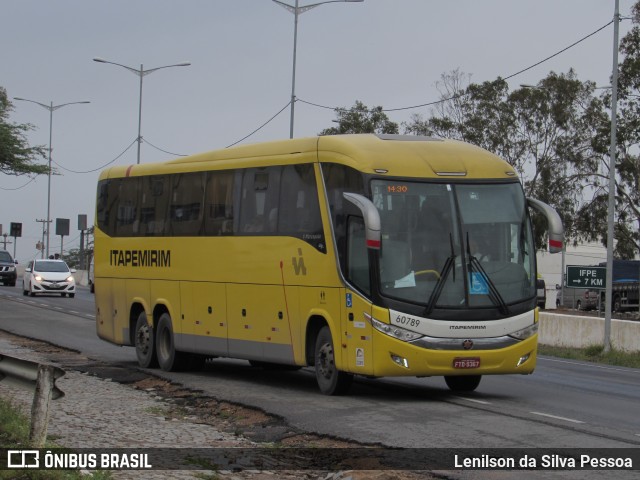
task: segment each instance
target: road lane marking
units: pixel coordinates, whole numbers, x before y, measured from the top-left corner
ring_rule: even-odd
[[[584,424],[585,422],[565,417],[558,416],[545,413],[537,412],[529,412],[532,414],[542,416],[559,420],[580,424]]]
[[[486,405],[491,405],[491,402],[483,401],[481,400],[464,397],[461,397],[457,396],[453,398],[456,398],[462,400],[464,400],[470,402]]]
[[[588,362],[584,361],[582,362],[565,360],[543,356],[538,356],[537,359],[547,361],[559,363],[563,363],[572,365],[585,366],[601,369],[608,370],[628,372],[632,372],[637,374],[640,373],[640,369],[635,369],[626,367],[618,368],[614,366],[608,365],[601,365]]]

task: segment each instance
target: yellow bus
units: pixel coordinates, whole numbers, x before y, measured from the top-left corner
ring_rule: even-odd
[[[102,172],[98,182],[95,233],[95,290],[97,333],[101,339],[120,345],[134,346],[140,366],[171,370],[189,368],[208,356],[247,359],[255,366],[314,367],[319,390],[325,394],[345,394],[354,376],[443,376],[452,391],[473,391],[484,374],[532,374],[536,364],[538,313],[537,309],[535,248],[529,212],[532,205],[548,219],[550,252],[562,250],[563,226],[556,212],[541,201],[526,198],[512,166],[485,150],[460,142],[415,136],[379,135],[343,135],[289,140],[242,146],[195,155],[163,163],[113,167]]]

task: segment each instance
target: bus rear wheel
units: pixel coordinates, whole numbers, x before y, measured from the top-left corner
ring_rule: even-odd
[[[171,318],[168,313],[163,313],[159,318],[156,330],[156,353],[160,368],[165,371],[177,371],[185,368],[188,360],[187,354],[176,351]]]
[[[321,392],[327,395],[338,395],[345,394],[349,389],[353,379],[352,375],[338,370],[335,364],[335,360],[334,349],[330,330],[328,326],[324,326],[320,331],[316,340],[314,357],[315,361],[315,369],[317,382]]]
[[[153,328],[148,324],[145,312],[144,311],[139,314],[136,322],[134,335],[135,333],[134,341],[137,359],[140,366],[144,368],[152,368],[157,366],[157,361],[155,349],[155,344]]]
[[[481,380],[482,376],[480,375],[469,375],[467,376],[445,376],[445,381],[450,390],[457,392],[470,392],[475,390],[478,386]]]

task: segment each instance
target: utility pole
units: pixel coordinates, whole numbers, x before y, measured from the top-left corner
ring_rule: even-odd
[[[3,236],[4,247],[3,248],[5,251],[7,248],[7,244],[9,244],[14,243],[9,240],[7,240],[8,235],[9,234],[5,233],[1,236]]]
[[[44,247],[45,243],[45,235],[47,232],[49,227],[45,224],[47,224],[51,222],[51,220],[41,219],[36,219],[36,222],[41,223],[42,223],[42,243],[43,247]],[[44,259],[45,251],[46,250],[42,247],[41,252],[41,258]]]

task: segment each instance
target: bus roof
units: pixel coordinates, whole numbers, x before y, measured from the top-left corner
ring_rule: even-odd
[[[252,144],[197,154],[166,162],[117,167],[102,172],[100,179],[113,177],[147,175],[209,169],[243,168],[300,163],[323,162],[340,163],[366,173],[375,173],[398,177],[493,179],[515,178],[516,173],[508,163],[488,151],[464,142],[411,135],[390,135],[358,134],[312,137]]]

